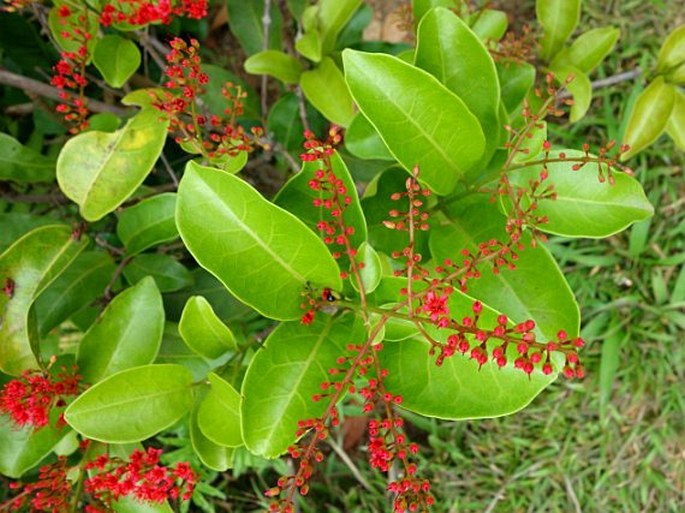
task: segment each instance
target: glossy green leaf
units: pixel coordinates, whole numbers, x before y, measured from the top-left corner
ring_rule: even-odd
[[[274,330],[250,363],[241,390],[243,401],[241,409],[242,432],[246,446],[252,453],[271,458],[279,456],[294,442],[298,420],[314,418],[322,414],[326,406],[325,402],[312,402],[312,395],[319,393],[321,383],[329,380],[328,369],[335,366],[336,359],[344,353],[346,344],[352,341],[363,341],[364,331],[360,322],[355,322],[351,315],[335,318],[319,313],[310,327],[297,322],[283,323]]]
[[[193,278],[189,270],[175,258],[166,254],[142,254],[133,258],[123,271],[124,276],[129,284],[135,284],[146,277],[152,277],[161,292],[172,292],[193,285]]]
[[[536,0],[536,16],[543,29],[543,36],[540,41],[541,51],[541,57],[549,62],[561,49],[563,45],[572,34],[580,19],[581,4],[581,0]]]
[[[458,17],[452,12],[444,8],[437,8],[428,12],[422,19],[418,29],[415,65],[430,73],[462,100],[470,112],[474,114],[478,119],[486,138],[486,148],[484,158],[488,159],[498,143],[499,124],[498,113],[500,98],[500,89],[495,65],[488,51],[475,33]]]
[[[417,164],[421,170],[421,180],[440,195],[449,193],[469,168],[478,162],[485,150],[485,138],[477,118],[468,110],[463,101],[439,82],[435,77],[392,56],[359,52],[347,49],[343,53],[346,78],[352,94],[360,109],[376,129],[390,151],[407,170],[412,170]]]
[[[673,140],[676,145],[681,151],[685,151],[685,94],[678,89],[675,94],[674,103],[667,125],[666,130],[668,134]]]
[[[303,56],[312,61],[317,62],[321,61],[322,56],[321,37],[318,31],[311,31],[306,33],[296,41],[295,46],[296,50]]]
[[[230,31],[236,36],[248,56],[267,49],[281,50],[282,44],[282,16],[278,5],[274,2],[270,4],[269,17],[268,42],[266,49],[264,42],[265,36],[264,21],[264,2],[245,2],[241,0],[227,0],[226,5],[228,10]]]
[[[35,308],[39,334],[43,336],[69,318],[72,314],[89,305],[95,300],[102,295],[112,276],[116,267],[111,257],[106,252],[87,251],[80,254],[64,272],[44,291],[38,297],[35,303]]]
[[[402,407],[426,416],[458,420],[497,417],[513,413],[525,407],[547,386],[555,379],[554,375],[546,376],[540,372],[534,372],[530,378],[523,372],[510,365],[500,369],[493,363],[489,363],[480,368],[475,361],[459,354],[446,359],[440,367],[435,364],[435,357],[429,355],[430,345],[423,339],[409,339],[404,341],[386,343],[381,354],[382,365],[389,370],[385,385],[394,393],[403,396]]]
[[[203,434],[198,424],[198,412],[199,406],[195,406],[191,414],[189,429],[190,440],[194,451],[203,464],[209,468],[217,471],[222,472],[232,467],[233,458],[234,452],[233,448],[224,447],[213,442]]]
[[[29,426],[21,428],[15,424],[5,415],[0,415],[0,473],[12,479],[18,479],[28,470],[38,464],[43,458],[49,454],[65,435],[72,431],[67,428],[57,428],[49,426],[36,430]]]
[[[240,406],[241,398],[239,393],[227,382],[214,373],[210,373],[208,377],[211,385],[210,390],[203,400],[199,408],[197,420],[202,433],[213,442],[219,445],[229,447],[237,447],[243,445],[240,417]]]
[[[622,142],[630,146],[629,151],[621,155],[621,160],[625,160],[638,153],[657,139],[667,127],[675,101],[676,91],[674,86],[665,82],[662,76],[658,76],[638,97],[629,118]]]
[[[96,221],[111,212],[128,198],[144,180],[159,156],[166,138],[168,122],[161,119],[158,111],[146,108],[131,118],[123,128],[112,133],[98,132],[86,132],[69,139],[61,151],[57,163],[57,180],[64,194],[79,205],[82,217],[88,221]]]
[[[71,404],[65,412],[65,419],[76,431],[89,438],[107,443],[126,443],[144,440],[171,426],[190,410],[192,403],[192,375],[184,366],[169,364],[154,364],[128,369],[112,375],[88,389]]]
[[[564,84],[573,97],[573,104],[570,110],[570,121],[575,122],[581,119],[589,109],[592,98],[592,88],[591,83],[587,75],[578,69],[568,65],[557,64],[550,67],[555,76],[556,81],[560,84]]]
[[[269,112],[267,120],[267,127],[269,132],[274,134],[275,139],[289,151],[298,151],[302,149],[304,128],[300,115],[300,106],[298,97],[293,93],[286,93],[272,106]]]
[[[55,176],[55,161],[47,157],[28,147],[23,146],[19,141],[4,133],[0,133],[0,180],[9,180],[21,183],[30,183],[46,181],[52,181]]]
[[[499,63],[496,66],[500,84],[502,102],[506,108],[507,112],[511,113],[516,110],[533,86],[535,79],[536,72],[534,67],[528,63],[521,63],[510,61],[509,62]]]
[[[668,73],[685,64],[685,25],[681,25],[673,30],[664,41],[659,52],[657,62],[657,72],[662,73]]]
[[[109,85],[116,88],[122,87],[135,72],[141,64],[141,54],[138,48],[133,41],[114,34],[104,36],[97,41],[93,55],[93,63]]]
[[[584,73],[589,73],[601,63],[604,59],[613,49],[620,35],[620,29],[609,26],[593,29],[583,33],[574,40],[571,46],[562,50],[556,55],[551,64],[552,68],[559,65],[565,65],[572,66]]]
[[[134,497],[130,496],[124,496],[112,503],[112,509],[117,513],[174,513],[174,511],[171,507],[168,502],[158,503],[141,502]]]
[[[227,352],[236,349],[236,342],[230,329],[217,317],[208,301],[203,296],[192,296],[187,302],[182,314],[179,325],[179,332],[187,345],[197,353],[209,359],[218,358]]]
[[[303,67],[299,60],[292,56],[280,51],[272,50],[267,50],[253,55],[246,60],[244,64],[244,68],[248,73],[258,75],[270,75],[287,84],[297,84],[303,71]]]
[[[382,265],[377,252],[369,243],[363,242],[359,248],[358,256],[357,260],[365,265],[360,272],[361,281],[367,294],[373,292],[378,286],[382,277]],[[350,279],[354,288],[358,290],[358,286],[356,280],[351,277]]]
[[[475,13],[475,18],[470,28],[482,41],[499,41],[504,35],[508,27],[508,18],[506,12],[492,9],[484,9]]]
[[[164,314],[160,292],[151,278],[145,278],[136,285],[125,290],[112,300],[100,317],[83,336],[78,349],[77,361],[79,372],[87,383],[95,383],[117,372],[153,362],[159,350],[164,326]]]
[[[62,225],[50,225],[35,229],[18,240],[0,256],[0,282],[3,286],[10,282],[15,286],[10,298],[7,293],[0,294],[0,370],[11,375],[19,375],[24,370],[37,367],[38,363],[33,348],[38,341],[35,313],[32,307],[37,298],[71,263],[87,245],[87,238],[73,239],[70,227]]]
[[[325,57],[315,69],[302,73],[300,80],[300,87],[307,100],[329,120],[343,127],[348,127],[354,116],[353,101],[341,71],[330,58]]]
[[[318,160],[311,162],[304,162],[300,172],[292,177],[282,188],[274,199],[274,203],[295,215],[316,233],[322,233],[317,226],[320,221],[329,217],[328,211],[322,206],[318,207],[313,207],[313,201],[322,197],[322,193],[311,189],[308,184],[314,177],[316,171],[324,167],[324,163]],[[351,201],[345,210],[342,217],[346,226],[354,228],[354,232],[349,238],[352,247],[357,248],[366,240],[367,234],[366,224],[357,193],[355,183],[339,153],[335,152],[330,158],[331,168],[338,179],[342,180]],[[343,258],[340,265],[345,269],[347,260]],[[337,250],[341,250],[340,246],[332,245]]]
[[[176,227],[174,217],[176,205],[176,193],[165,193],[156,195],[124,210],[119,214],[116,231],[117,235],[125,246],[128,255],[136,254],[161,243],[170,241],[178,237],[178,231]]]
[[[201,265],[215,275],[234,295],[266,316],[282,320],[299,318],[301,314],[300,303],[301,293],[308,282],[340,290],[341,284],[338,267],[323,242],[296,217],[262,198],[257,191],[239,178],[214,169],[201,166],[190,162],[179,187],[176,218],[181,236],[190,252]]]
[[[92,115],[88,117],[88,126],[86,131],[94,131],[113,132],[120,128],[122,120],[114,114],[109,112],[100,112]]]
[[[377,132],[372,124],[366,119],[362,113],[357,113],[353,119],[345,134],[345,148],[353,155],[362,159],[369,159],[394,160],[394,158]]]
[[[547,199],[537,200],[536,216],[548,216],[549,221],[537,227],[542,231],[570,237],[605,237],[621,231],[634,222],[650,217],[654,212],[639,182],[627,174],[617,171],[613,171],[614,185],[599,182],[596,164],[587,164],[578,171],[572,171],[573,161],[550,162],[547,166],[549,177],[543,184],[543,188],[552,185],[557,196],[555,200]],[[511,183],[527,189],[530,180],[538,180],[542,166],[532,166],[512,172],[508,175]],[[584,152],[576,150],[564,150],[566,157],[570,159],[585,157]],[[559,151],[550,152],[550,158],[554,159],[558,158]],[[606,165],[602,171],[606,177]]]
[[[522,238],[525,249],[517,252],[516,270],[503,269],[496,275],[489,261],[480,265],[481,277],[467,282],[468,294],[480,300],[505,314],[516,323],[531,319],[536,322],[536,332],[541,339],[553,340],[559,330],[564,329],[572,336],[576,336],[579,330],[579,308],[561,271],[547,249],[540,244],[535,248],[531,248],[530,237],[526,232]],[[470,202],[451,205],[446,212],[447,219],[431,229],[430,242],[431,253],[436,261],[443,261],[448,258],[457,261],[461,259],[460,252],[464,248],[476,253],[476,245],[493,239],[503,241],[509,239],[504,228],[506,219],[483,197]]]

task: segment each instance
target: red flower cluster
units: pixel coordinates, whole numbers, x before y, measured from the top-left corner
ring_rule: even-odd
[[[185,16],[195,19],[204,18],[207,14],[207,0],[183,0],[179,1],[167,0],[152,1],[148,0],[112,0],[103,7],[99,22],[106,27],[114,23],[127,23],[133,25],[145,25],[158,23],[165,24],[171,23],[173,16]]]
[[[259,140],[263,133],[262,128],[253,127],[250,134],[245,133],[244,128],[237,123],[237,119],[243,112],[243,101],[246,95],[242,88],[231,83],[226,83],[221,92],[228,102],[222,116],[214,114],[208,115],[200,112],[195,99],[205,92],[205,87],[209,81],[209,76],[202,71],[198,40],[191,39],[189,43],[180,38],[174,38],[170,43],[171,51],[166,57],[168,64],[165,72],[168,78],[165,84],[166,90],[161,93],[153,93],[153,106],[165,114],[170,122],[169,130],[178,134],[175,139],[177,143],[182,144],[186,150],[205,155],[209,160],[225,156],[233,157],[242,152],[252,152],[255,146],[261,144]]]
[[[35,370],[29,370],[24,372],[21,378],[15,379],[7,383],[0,392],[0,412],[9,415],[13,422],[20,426],[31,426],[35,428],[45,427],[49,422],[49,415],[52,408],[65,406],[67,397],[79,395],[80,376],[75,374],[59,373],[56,379],[47,372]],[[60,417],[60,422],[64,421]]]
[[[197,478],[187,462],[177,463],[175,467],[171,468],[159,465],[161,449],[148,448],[146,452],[136,449],[130,456],[128,461],[106,455],[102,455],[86,465],[86,469],[99,472],[85,481],[85,490],[109,506],[111,502],[125,496],[129,496],[143,502],[154,503],[162,503],[169,499],[176,499],[189,500],[192,495]],[[90,509],[92,513],[100,510]]]
[[[85,69],[89,59],[88,46],[93,34],[88,30],[89,20],[85,6],[81,11],[75,14],[75,21],[72,17],[72,11],[68,6],[64,5],[58,9],[58,21],[64,28],[61,33],[62,37],[75,42],[79,45],[77,51],[61,52],[61,59],[53,68],[54,74],[51,80],[51,84],[60,90],[59,95],[62,101],[56,108],[57,112],[61,114],[71,127],[69,132],[74,133],[84,130],[88,127],[87,117],[89,113],[84,91],[87,84]]]
[[[66,477],[69,469],[66,457],[61,456],[55,463],[40,468],[38,480],[32,483],[23,484],[19,482],[11,483],[10,488],[20,493],[8,503],[10,511],[16,511],[25,506],[29,506],[31,513],[61,513],[69,511],[69,501],[73,483]]]

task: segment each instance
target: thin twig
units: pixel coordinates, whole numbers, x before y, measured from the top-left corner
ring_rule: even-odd
[[[0,68],[0,84],[4,84],[13,87],[61,102],[65,101],[60,95],[60,90],[54,87],[39,81],[17,74],[11,72],[5,69]],[[114,105],[110,105],[100,101],[89,98],[87,100],[88,109],[93,112],[110,112],[118,116],[124,116],[130,113],[131,110],[122,108]],[[72,100],[65,100],[71,102]]]
[[[271,0],[264,0],[264,11],[262,19],[263,35],[263,43],[262,48],[265,52],[269,47],[269,43],[271,20],[270,16]],[[264,74],[261,77],[261,108],[262,118],[266,120],[268,106],[267,99],[268,75]]]
[[[610,86],[626,81],[633,80],[641,76],[643,72],[640,68],[635,68],[635,69],[591,82],[591,88],[594,90]],[[573,95],[567,90],[558,95],[558,99],[564,99],[571,98]]]
[[[126,265],[132,260],[133,256],[129,256],[122,259],[117,267],[105,289],[104,288],[103,296],[108,303],[113,297],[112,289],[123,272]]]
[[[167,172],[171,178],[173,183],[177,188],[179,184],[179,182],[178,178],[176,175],[174,171],[163,152],[160,154],[160,158]]]
[[[306,110],[306,106],[304,98],[303,93],[299,85],[296,88],[296,93],[298,97],[299,103],[299,112],[300,116],[303,126],[306,131],[311,131]]]
[[[163,70],[167,67],[167,62],[163,56],[166,56],[169,52],[168,48],[155,38],[151,36],[145,31],[140,31],[135,34],[137,34],[141,45],[160,68]]]

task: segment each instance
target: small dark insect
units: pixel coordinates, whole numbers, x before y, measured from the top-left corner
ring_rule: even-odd
[[[327,301],[330,302],[334,302],[336,299],[332,292],[330,288],[324,288],[322,292],[322,298]]]
[[[3,291],[6,296],[11,299],[13,297],[15,288],[15,282],[10,278],[6,278],[4,284]]]

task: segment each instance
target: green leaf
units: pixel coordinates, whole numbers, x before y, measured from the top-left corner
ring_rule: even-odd
[[[382,265],[378,254],[372,246],[364,241],[359,248],[358,256],[357,260],[365,265],[360,272],[362,282],[366,294],[372,293],[378,286],[382,277]],[[350,278],[353,287],[358,290],[357,282],[354,278]]]
[[[501,91],[501,99],[508,113],[515,111],[527,95],[534,83],[536,74],[535,69],[530,63],[509,62],[499,63],[496,66],[498,74]]]
[[[581,0],[536,0],[536,16],[543,29],[544,33],[540,41],[541,49],[541,56],[544,60],[549,61],[560,51],[563,45],[572,34],[580,19],[581,5]]]
[[[202,356],[212,359],[222,357],[226,352],[237,349],[234,337],[230,329],[217,317],[208,301],[203,296],[192,296],[187,302],[182,314],[178,329],[183,339],[189,347]]]
[[[387,148],[371,123],[366,119],[362,113],[357,113],[353,119],[345,134],[345,148],[353,155],[362,159],[373,159],[390,160],[394,161],[394,157]]]
[[[601,356],[599,372],[600,405],[603,411],[611,397],[612,390],[614,385],[615,377],[620,365],[620,348],[624,341],[630,340],[621,327],[619,321],[615,319],[610,326],[608,330],[610,335],[604,338],[601,347]]]
[[[330,58],[325,57],[315,69],[302,73],[300,80],[300,87],[307,100],[329,120],[343,127],[348,127],[354,116],[353,101],[341,71]]]
[[[318,31],[311,31],[306,33],[296,41],[295,46],[296,49],[301,55],[314,62],[320,62],[322,57],[321,37]]]
[[[440,195],[449,193],[469,168],[477,163],[483,154],[485,146],[485,139],[478,120],[468,109],[460,98],[455,95],[430,74],[389,55],[363,53],[347,49],[343,53],[347,81],[354,98],[362,112],[373,125],[397,160],[409,171],[418,165],[421,171],[420,179]]]
[[[36,430],[29,426],[21,428],[12,422],[10,418],[5,415],[0,415],[0,473],[12,479],[18,479],[28,470],[38,464],[43,458],[47,456],[63,437],[72,430],[64,428],[57,428],[49,426]]]
[[[409,339],[404,341],[386,343],[381,354],[382,365],[389,371],[385,384],[394,393],[403,396],[402,407],[426,416],[457,420],[497,417],[513,413],[525,407],[547,386],[555,379],[555,375],[546,376],[540,372],[534,372],[530,378],[523,372],[510,365],[500,369],[492,362],[485,365],[480,369],[476,362],[460,354],[447,358],[441,366],[435,365],[435,357],[429,355],[430,346],[424,339]]]
[[[573,104],[570,110],[570,121],[575,122],[581,119],[589,109],[592,98],[592,85],[587,75],[578,69],[568,65],[559,64],[550,67],[555,79],[559,84],[564,85],[573,96]]]
[[[165,193],[154,196],[123,210],[119,215],[116,231],[118,236],[125,246],[128,255],[134,255],[156,245],[173,240],[179,236],[175,223],[174,215],[176,206],[176,193]]]
[[[305,223],[311,230],[317,233],[322,233],[316,225],[323,219],[329,218],[329,213],[323,206],[315,207],[313,201],[322,197],[322,193],[311,189],[308,184],[314,177],[317,170],[324,168],[325,164],[321,160],[303,163],[301,171],[292,177],[282,188],[274,199],[274,203],[292,213]],[[367,234],[366,224],[357,193],[355,183],[339,153],[335,152],[330,157],[331,168],[337,178],[343,181],[343,185],[347,190],[347,194],[352,200],[344,211],[342,218],[346,226],[354,228],[354,233],[348,237],[352,248],[357,248],[366,240]],[[349,261],[346,257],[340,259],[340,268],[346,268]],[[332,245],[337,250],[341,250],[340,246]]]
[[[114,114],[109,112],[102,112],[100,113],[94,114],[88,117],[88,126],[86,131],[92,131],[113,132],[120,128],[122,120]]]
[[[227,0],[227,7],[230,22],[229,26],[231,31],[236,37],[245,51],[249,55],[268,49],[280,50],[282,46],[282,16],[278,5],[274,2],[270,4],[269,17],[269,41],[266,49],[264,43],[265,34],[264,27],[264,2],[245,2],[241,0]]]
[[[93,63],[109,85],[116,88],[122,87],[135,72],[141,64],[141,55],[137,46],[130,40],[117,35],[106,35],[97,41],[93,55]]]
[[[153,278],[161,292],[172,292],[193,285],[193,278],[189,270],[173,257],[166,254],[142,254],[133,258],[129,264],[124,268],[123,273],[128,283],[132,285],[137,283],[144,278],[149,276]]]
[[[19,141],[4,133],[0,133],[0,180],[10,180],[21,183],[31,183],[48,181],[52,181],[55,176],[55,161],[47,157],[28,147],[23,146]]]
[[[635,155],[655,141],[663,132],[666,128],[674,106],[676,89],[673,85],[665,83],[662,76],[658,76],[638,97],[629,118],[622,142],[630,146],[630,150],[622,154],[621,159],[623,161]]]
[[[239,393],[227,382],[213,372],[208,375],[211,386],[210,390],[203,400],[199,408],[197,420],[202,433],[213,442],[219,445],[229,447],[237,447],[243,445],[240,417],[240,406],[241,398]]]
[[[499,41],[504,35],[508,27],[508,18],[506,12],[498,10],[488,9],[484,9],[475,13],[475,19],[470,28],[482,41]]]
[[[79,205],[82,217],[88,221],[96,221],[111,212],[128,198],[142,183],[160,154],[166,138],[168,121],[160,119],[160,112],[146,108],[130,119],[123,128],[112,133],[98,132],[86,132],[69,139],[61,151],[57,163],[57,180],[64,194]]]
[[[322,241],[294,216],[262,198],[256,190],[235,176],[190,162],[179,187],[176,218],[181,237],[198,263],[217,277],[235,296],[267,317],[283,320],[298,318],[302,313],[299,306],[302,292],[308,282],[340,290],[342,285],[337,265]]]
[[[288,151],[298,151],[302,149],[302,145],[304,141],[304,126],[300,117],[300,107],[298,97],[293,93],[286,93],[272,106],[269,112],[267,120],[267,127],[269,132],[274,134],[275,139],[285,147]]]
[[[154,363],[160,364],[161,363],[178,364],[184,366],[192,373],[194,382],[205,379],[208,373],[213,367],[213,363],[202,357],[188,347],[179,334],[176,323],[166,322],[165,324],[162,342],[158,355]]]
[[[203,434],[198,424],[198,414],[199,406],[195,406],[192,410],[189,428],[190,441],[195,452],[202,463],[210,469],[222,472],[232,467],[233,458],[234,452],[233,448],[224,447],[213,442]]]
[[[657,60],[657,73],[668,73],[685,64],[685,25],[681,25],[673,30],[664,41],[660,49]]]
[[[280,324],[270,335],[250,363],[243,382],[241,393],[243,400],[241,410],[242,432],[246,446],[252,453],[269,458],[279,457],[295,439],[298,421],[319,416],[326,408],[325,402],[312,402],[312,395],[319,393],[321,383],[329,380],[328,369],[336,366],[336,359],[345,354],[345,346],[352,341],[361,341],[365,334],[362,325],[350,315],[335,318],[319,313],[311,325],[307,326],[294,322]]]
[[[552,69],[560,65],[567,65],[572,66],[584,73],[589,73],[598,66],[613,49],[620,35],[620,29],[609,26],[593,29],[585,32],[576,38],[570,47],[564,49],[557,54],[551,64]]]
[[[613,176],[616,183],[612,185],[607,181],[599,183],[596,164],[589,163],[577,171],[571,169],[576,162],[564,160],[557,162],[552,162],[547,165],[549,177],[542,185],[542,189],[551,185],[557,196],[555,200],[547,199],[538,200],[535,212],[537,216],[548,216],[548,222],[537,226],[540,230],[555,234],[572,237],[606,237],[623,230],[633,223],[647,218],[653,215],[654,211],[638,181],[626,174],[614,171]],[[510,182],[526,189],[530,182],[538,179],[543,166],[532,166],[509,173]],[[583,158],[586,153],[576,150],[564,150],[567,159]],[[550,159],[558,159],[560,151],[550,152]],[[607,173],[606,166],[602,165],[605,177]]]
[[[685,94],[678,89],[675,94],[674,103],[667,125],[666,130],[668,134],[672,139],[676,145],[681,151],[685,151]]]
[[[35,313],[32,307],[37,298],[71,263],[85,247],[88,241],[86,236],[74,241],[70,228],[63,225],[51,225],[37,228],[18,240],[0,256],[0,283],[4,286],[9,279],[15,286],[11,297],[4,293],[0,295],[0,370],[11,375],[19,375],[24,370],[37,367],[38,363],[33,349],[38,341]]]
[[[531,319],[536,322],[536,333],[541,339],[554,340],[558,331],[564,329],[572,336],[576,336],[579,330],[579,310],[572,293],[561,271],[545,247],[539,244],[535,249],[531,247],[530,235],[525,233],[522,239],[525,249],[517,252],[516,270],[503,269],[497,274],[493,273],[490,261],[480,265],[481,277],[468,282],[468,294],[480,300],[505,314],[516,323]],[[431,230],[429,242],[433,258],[440,262],[448,258],[454,261],[461,261],[460,251],[464,248],[476,253],[478,244],[493,239],[503,241],[509,240],[505,228],[505,218],[484,198],[476,198],[471,203],[465,202],[448,207],[445,221]]]
[[[292,56],[280,51],[272,50],[267,50],[253,55],[246,60],[244,64],[244,68],[248,73],[258,75],[268,75],[272,76],[286,84],[297,84],[303,71],[303,67],[299,60]]]
[[[102,295],[114,272],[116,267],[111,257],[106,252],[86,251],[79,255],[67,269],[36,299],[35,306],[39,336],[44,336],[51,330],[66,320],[74,313],[89,305],[97,298]]]
[[[164,326],[164,314],[160,292],[151,278],[146,278],[134,286],[123,291],[109,304],[100,317],[87,331],[80,343],[76,360],[80,373],[86,382],[95,383],[117,372],[153,362],[160,348]]]
[[[499,127],[498,112],[500,101],[500,88],[495,64],[488,51],[478,37],[463,21],[452,12],[444,8],[437,8],[428,12],[422,19],[419,25],[415,58],[415,65],[430,73],[463,101],[466,106],[478,119],[486,138],[486,149],[483,158],[488,159],[497,146],[499,137]]]
[[[65,419],[76,431],[89,438],[107,443],[128,443],[144,440],[171,426],[190,410],[192,403],[192,376],[189,370],[180,365],[166,364],[137,367],[119,372],[94,385],[75,400],[65,411]]]

